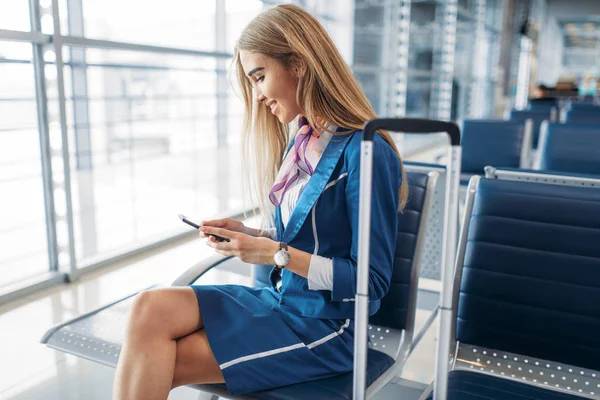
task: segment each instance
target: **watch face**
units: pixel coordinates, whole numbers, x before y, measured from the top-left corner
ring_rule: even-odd
[[[276,265],[282,267],[286,266],[289,262],[290,260],[290,256],[288,252],[284,250],[279,250],[276,254],[275,252],[274,260]]]

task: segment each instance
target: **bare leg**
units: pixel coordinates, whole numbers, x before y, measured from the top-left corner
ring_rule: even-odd
[[[196,296],[192,288],[188,287],[144,291],[137,295],[130,313],[123,346],[117,368],[113,391],[113,400],[167,399],[173,383],[177,350],[177,339],[188,335],[202,328],[203,324]]]
[[[224,383],[224,379],[219,366],[211,350],[206,334],[205,330],[201,330],[178,340],[177,341],[177,352],[175,370],[172,385],[173,388],[184,385],[194,384],[217,383]]]

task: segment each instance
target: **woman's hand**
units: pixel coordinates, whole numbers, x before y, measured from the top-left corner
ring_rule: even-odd
[[[261,237],[254,237],[244,233],[236,232],[222,228],[203,225],[200,229],[201,233],[208,237],[206,244],[214,249],[220,254],[226,256],[235,256],[244,262],[254,264],[273,264],[273,258],[275,254],[279,249],[279,243],[267,238]],[[213,237],[208,235],[215,235],[230,239],[230,242],[219,242]]]
[[[223,219],[211,220],[201,222],[201,227],[204,226],[220,228],[235,232],[239,232],[248,235],[255,236],[252,228],[247,228],[241,221],[228,218]],[[208,237],[200,230],[199,236],[202,238]]]

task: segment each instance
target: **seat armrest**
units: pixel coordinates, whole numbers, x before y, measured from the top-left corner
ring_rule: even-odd
[[[171,286],[187,286],[195,282],[198,278],[211,269],[217,266],[227,260],[233,258],[233,256],[225,256],[218,254],[216,254],[196,264],[187,270],[172,282]]]

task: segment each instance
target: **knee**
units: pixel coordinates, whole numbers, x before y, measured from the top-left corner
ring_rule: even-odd
[[[137,333],[146,332],[154,334],[160,331],[161,320],[164,320],[165,306],[164,301],[161,297],[159,290],[144,290],[135,296],[130,312],[128,324],[128,331]]]

